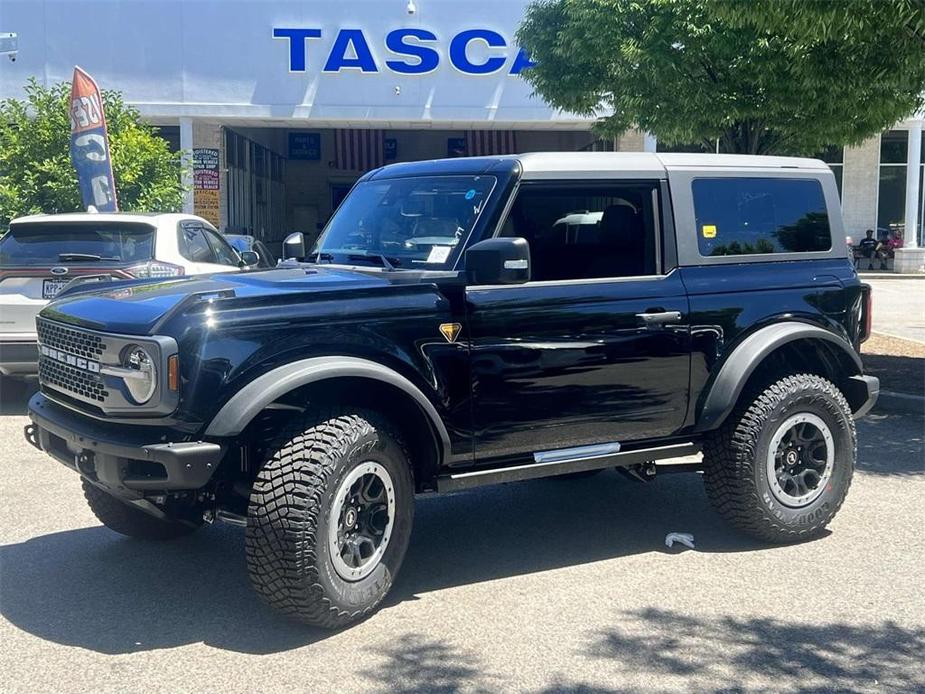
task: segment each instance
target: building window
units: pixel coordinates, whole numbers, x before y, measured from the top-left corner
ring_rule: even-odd
[[[179,126],[154,126],[155,134],[167,141],[169,150],[172,153],[176,153],[180,151],[180,130]]]
[[[905,222],[906,174],[908,142],[909,133],[905,130],[893,130],[885,133],[881,136],[877,225],[877,238],[885,241],[892,232],[901,235],[904,230]]]

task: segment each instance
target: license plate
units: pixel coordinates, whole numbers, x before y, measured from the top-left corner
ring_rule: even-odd
[[[43,282],[43,291],[42,293],[43,299],[53,299],[70,280],[58,279],[45,279]]]

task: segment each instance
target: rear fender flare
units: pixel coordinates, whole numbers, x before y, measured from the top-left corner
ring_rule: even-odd
[[[861,359],[848,341],[834,333],[817,326],[790,320],[761,328],[743,340],[733,351],[724,362],[712,383],[697,416],[695,430],[708,431],[718,428],[733,410],[749,378],[768,356],[784,345],[799,340],[821,340],[849,357],[855,368],[854,373],[844,373],[846,379],[863,371]]]

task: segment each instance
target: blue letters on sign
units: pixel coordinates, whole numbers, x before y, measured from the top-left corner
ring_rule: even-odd
[[[390,31],[385,38],[386,49],[401,59],[385,60],[386,68],[395,73],[405,75],[422,75],[435,71],[440,65],[440,52],[430,44],[438,41],[436,34],[430,30],[419,28],[401,28]],[[490,49],[506,49],[506,39],[496,31],[485,29],[465,29],[451,39],[448,50],[450,63],[462,73],[470,75],[488,75],[503,69],[509,55],[489,55],[478,63],[469,58],[469,47],[474,42],[482,42]],[[361,29],[341,29],[336,35],[323,68],[325,73],[336,73],[346,69],[357,69],[364,73],[379,73],[379,67],[365,35]],[[308,28],[275,27],[272,34],[274,38],[287,40],[289,51],[289,71],[294,72],[306,72],[308,64],[306,42],[310,39],[322,39],[322,29]],[[524,49],[518,49],[509,71],[509,75],[518,75],[535,65]]]
[[[392,60],[386,61],[387,67],[394,72],[401,74],[425,74],[436,69],[439,63],[439,55],[436,50],[428,46],[406,43],[405,38],[413,38],[419,41],[436,41],[437,37],[433,32],[422,29],[406,28],[408,29],[399,29],[389,32],[386,37],[386,48],[393,53],[418,59],[416,64],[398,60]]]
[[[498,33],[490,30],[476,29],[461,31],[451,41],[449,54],[451,63],[460,71],[467,74],[481,75],[493,73],[503,68],[506,58],[499,56],[488,57],[482,64],[471,63],[467,55],[467,48],[472,41],[479,40],[484,41],[489,47],[496,48],[506,47],[505,39]]]
[[[362,31],[357,29],[342,29],[337,35],[323,70],[325,72],[337,72],[345,68],[359,68],[362,72],[377,73],[378,68]],[[356,57],[348,57],[348,51],[352,45]]]
[[[523,70],[531,68],[537,64],[530,59],[525,49],[521,48],[515,58],[509,74],[514,75],[519,75]]]
[[[306,54],[305,45],[306,39],[315,38],[321,38],[321,29],[281,28],[273,28],[273,38],[284,38],[289,39],[289,69],[294,72],[299,71],[304,72],[306,69]]]

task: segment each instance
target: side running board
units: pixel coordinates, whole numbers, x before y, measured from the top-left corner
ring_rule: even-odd
[[[442,493],[468,489],[486,485],[526,480],[613,467],[629,466],[650,461],[662,460],[696,454],[700,451],[700,444],[687,442],[621,452],[619,444],[606,444],[602,446],[589,446],[534,454],[535,462],[503,467],[446,474],[438,478],[438,491]]]

